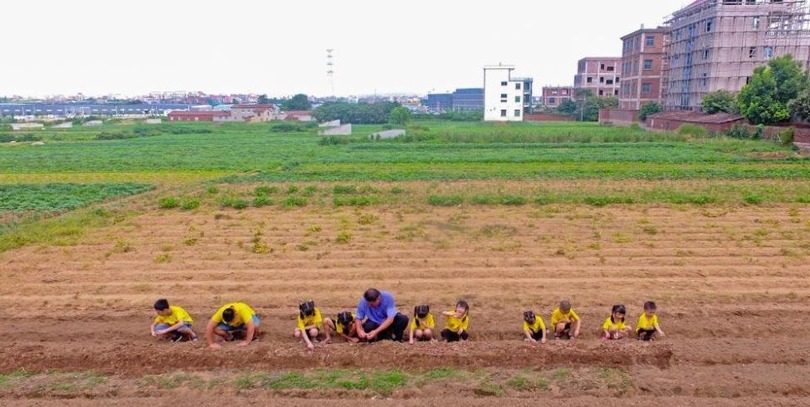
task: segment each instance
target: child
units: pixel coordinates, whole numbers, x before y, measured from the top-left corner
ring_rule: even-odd
[[[631,326],[625,323],[626,314],[626,310],[624,306],[620,304],[612,306],[611,316],[606,319],[602,327],[601,339],[605,340],[618,339],[622,339],[629,336],[629,333],[632,331]]]
[[[329,330],[323,330],[323,320],[319,309],[316,308],[313,299],[299,303],[299,314],[297,320],[297,327],[294,331],[294,337],[299,340],[303,338],[308,350],[312,351],[314,348],[312,341],[317,341],[320,334],[325,333],[325,343],[331,342]]]
[[[414,317],[410,326],[410,337],[409,341],[412,345],[415,339],[421,341],[432,341],[436,339],[433,336],[433,331],[435,327],[434,317],[430,312],[429,305],[419,305],[414,308]]]
[[[636,329],[637,339],[647,341],[654,341],[656,333],[662,337],[666,336],[659,326],[656,312],[657,308],[655,303],[652,301],[646,301],[643,306],[644,312],[640,315]]]
[[[442,313],[447,317],[445,329],[441,331],[441,335],[447,342],[464,341],[468,340],[469,336],[467,331],[469,324],[469,306],[466,301],[460,299],[457,303],[454,311],[446,311]]]
[[[526,337],[526,341],[534,343],[538,341],[542,343],[546,343],[546,335],[547,337],[546,327],[542,318],[535,315],[533,311],[530,310],[523,313],[523,329]]]
[[[330,318],[324,318],[323,322],[328,331],[335,331],[336,334],[348,341],[355,343],[360,342],[357,333],[356,326],[354,322],[355,318],[355,314],[349,311],[343,311],[338,314],[336,319],[337,323],[336,323]]]
[[[211,317],[206,328],[206,339],[211,349],[215,350],[222,348],[218,341],[220,338],[228,341],[240,340],[237,346],[249,346],[253,341],[258,340],[261,335],[260,328],[261,321],[252,308],[247,304],[243,302],[233,302],[221,306]]]
[[[573,339],[579,336],[581,323],[580,317],[571,309],[570,301],[566,300],[562,300],[559,307],[554,309],[551,316],[551,324],[554,329],[554,338],[557,339],[561,337],[565,337],[569,339]]]
[[[186,338],[192,341],[198,341],[198,336],[191,328],[193,320],[187,312],[182,308],[178,306],[170,306],[166,299],[158,299],[154,304],[154,308],[157,314],[150,328],[152,336],[162,339],[171,339],[172,342],[179,342]]]

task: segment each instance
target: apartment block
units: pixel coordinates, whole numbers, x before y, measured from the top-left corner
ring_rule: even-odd
[[[522,121],[524,110],[524,85],[527,78],[512,78],[511,74],[515,67],[510,65],[484,66],[484,121]]]
[[[572,86],[546,86],[542,88],[542,93],[541,104],[546,107],[551,108],[559,107],[565,100],[573,100],[575,91]]]
[[[668,110],[698,110],[706,93],[718,90],[739,91],[750,79],[755,68],[768,62],[771,58],[790,54],[807,69],[810,58],[810,39],[808,27],[809,18],[806,0],[698,0],[674,13],[667,21],[670,39],[666,47],[663,78],[664,85],[663,98],[664,108]]]
[[[620,38],[623,44],[622,55],[622,74],[619,92],[620,109],[637,110],[645,104],[652,102],[661,103],[662,89],[662,72],[665,55],[665,41],[668,31],[667,27],[661,27],[646,29],[642,25],[642,28]]]
[[[587,57],[578,61],[577,73],[574,79],[574,88],[578,90],[583,89],[591,90],[596,96],[619,96],[619,83],[622,74],[621,71],[622,57]]]

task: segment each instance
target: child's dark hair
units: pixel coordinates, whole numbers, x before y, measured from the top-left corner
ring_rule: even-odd
[[[370,288],[365,291],[364,295],[364,299],[368,302],[373,302],[377,300],[381,295],[380,291],[374,288]]]
[[[464,300],[459,300],[456,304],[456,308],[461,307],[465,309],[465,313],[469,312],[469,307],[468,303]]]
[[[351,323],[354,319],[350,311],[344,311],[339,313],[337,319],[338,323],[342,325],[347,328],[348,328]]]
[[[655,302],[651,301],[646,301],[645,303],[644,301],[643,309],[646,310],[655,311],[657,308]]]
[[[626,310],[625,306],[621,304],[617,304],[612,307],[612,310],[610,318],[612,322],[616,323],[615,322],[613,314],[618,313],[626,316]]]
[[[559,307],[561,311],[565,311],[566,312],[571,310],[571,304],[569,300],[562,300],[560,303],[560,307]]]
[[[154,304],[154,309],[160,311],[164,310],[169,308],[169,304],[167,300],[168,299],[158,299]]]
[[[529,310],[528,310],[523,313],[523,320],[529,323],[534,323],[536,319],[536,316],[533,311]]]
[[[299,304],[300,316],[302,319],[307,316],[311,316],[315,314],[315,307],[314,300],[307,300],[300,303]]]
[[[430,311],[429,306],[429,305],[424,304],[422,305],[417,305],[414,309],[414,315],[420,318],[425,318]]]
[[[235,315],[235,309],[231,307],[224,310],[223,309],[222,315],[222,319],[226,322],[230,322],[234,319]]]

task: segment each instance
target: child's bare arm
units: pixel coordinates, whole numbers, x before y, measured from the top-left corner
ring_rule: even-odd
[[[531,332],[528,330],[524,330],[524,333],[527,339],[531,342],[536,342],[536,341],[533,337],[532,339]]]
[[[654,326],[659,335],[664,336],[666,336],[663,331],[657,323],[655,326]]]

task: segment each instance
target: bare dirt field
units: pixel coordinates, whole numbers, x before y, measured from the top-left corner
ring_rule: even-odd
[[[78,246],[26,247],[1,254],[0,306],[7,317],[0,340],[0,404],[59,406],[112,405],[176,405],[178,399],[199,404],[254,401],[274,405],[300,404],[300,400],[354,406],[358,397],[370,404],[429,405],[528,405],[539,399],[565,401],[569,405],[605,406],[654,403],[658,405],[810,405],[810,317],[810,207],[804,205],[717,206],[631,205],[608,206],[554,205],[433,207],[414,204],[388,206],[225,209],[204,206],[194,211],[150,210],[112,226],[90,232]],[[401,311],[410,315],[415,304],[428,302],[437,313],[462,297],[471,303],[471,341],[459,344],[319,344],[311,354],[290,338],[299,299],[313,298],[326,315],[353,308],[368,286],[393,292]],[[262,318],[263,338],[246,348],[210,351],[204,343],[158,343],[148,333],[154,299],[165,297],[189,310],[200,333],[211,313],[226,301],[246,301]],[[635,324],[644,300],[656,300],[665,337],[655,343],[600,342],[595,333],[615,302],[627,305],[630,323]],[[532,308],[546,320],[560,298],[569,298],[585,323],[580,340],[530,345],[521,340],[521,312]],[[359,385],[318,386],[331,369],[353,377]]]

